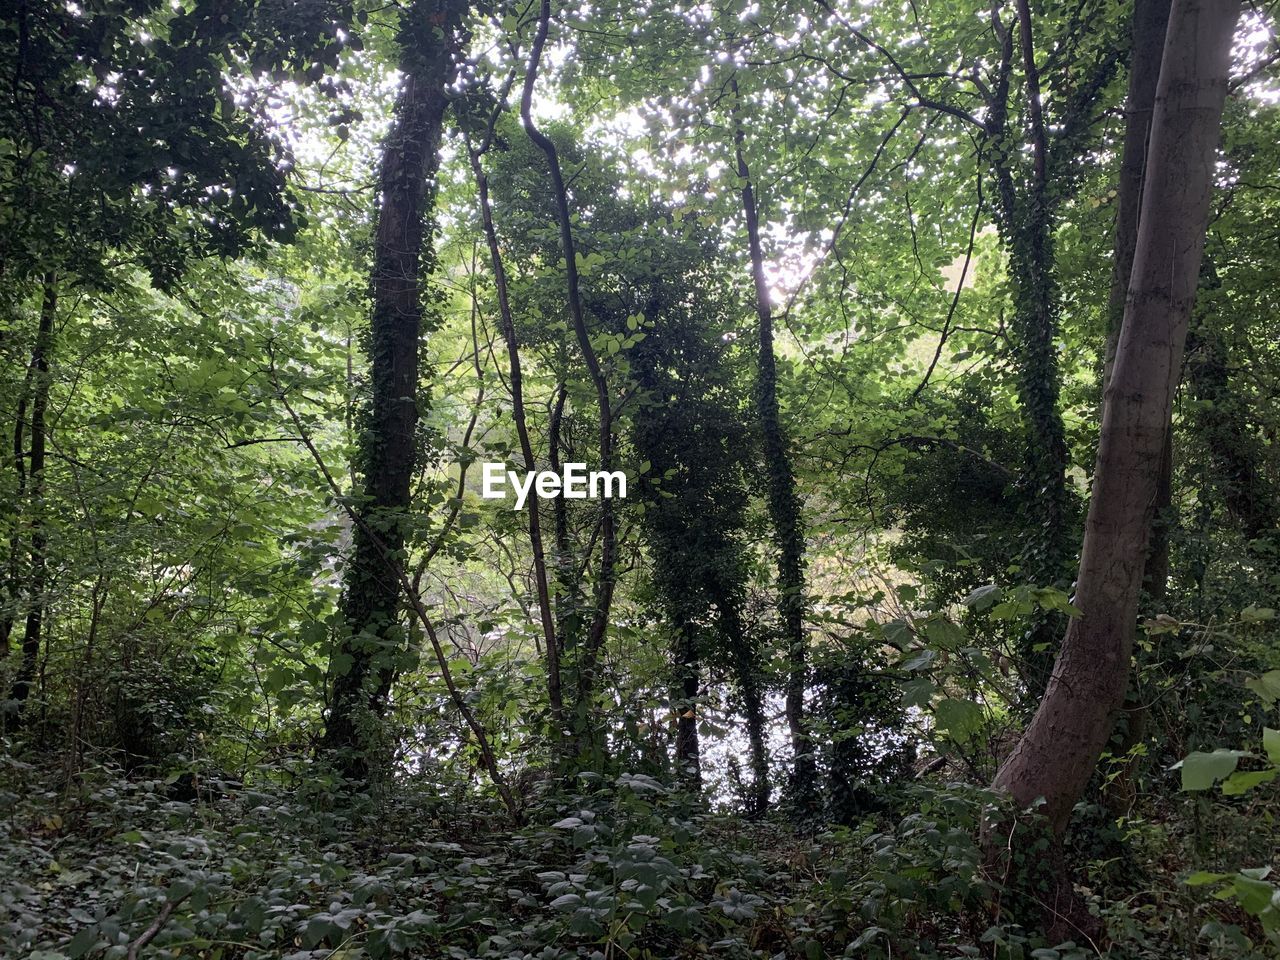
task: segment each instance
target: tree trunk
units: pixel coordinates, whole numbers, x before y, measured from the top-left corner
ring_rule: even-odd
[[[3,609],[0,613],[0,656],[8,656],[12,630],[18,616],[23,592],[22,576],[23,548],[23,513],[26,500],[27,475],[26,458],[26,438],[28,410],[35,373],[34,359],[27,367],[17,403],[12,434],[12,459],[15,476],[15,492],[9,508],[10,514],[8,536],[9,546],[3,602]]]
[[[1126,98],[1126,121],[1118,186],[1112,282],[1109,293],[1102,387],[1104,395],[1111,375],[1124,317],[1126,297],[1135,254],[1151,124],[1170,10],[1170,0],[1136,0],[1132,18],[1130,68]],[[1168,513],[1172,496],[1172,423],[1171,418],[1163,450],[1144,579],[1144,589],[1151,600],[1163,599],[1167,588],[1169,558]]]
[[[1048,144],[1035,57],[1031,12],[1026,0],[1018,0],[1016,25],[998,29],[1002,42],[1002,66],[987,123],[1000,214],[999,225],[1008,253],[1013,302],[1012,328],[1016,353],[1017,387],[1027,434],[1023,482],[1033,501],[1033,515],[1029,517],[1022,578],[1038,586],[1060,585],[1066,560],[1070,501],[1066,478],[1068,454],[1059,402],[1061,379],[1057,361],[1058,307],[1053,240],[1053,199],[1050,194]],[[1048,680],[1055,643],[1061,631],[1061,617],[1037,611],[1019,646],[1020,669],[1029,702],[1035,702]],[[1018,51],[1024,74],[1031,142],[1032,169],[1030,179],[1020,186],[1014,175],[1014,164],[1020,148],[1009,135],[1007,105],[1016,26]]]
[[[1125,111],[1126,120],[1118,182],[1113,269],[1106,316],[1106,340],[1102,386],[1104,394],[1111,374],[1123,319],[1138,230],[1148,143],[1169,15],[1171,0],[1135,0],[1132,18],[1130,62]]]
[[[691,623],[680,624],[676,647],[676,660],[677,686],[674,702],[677,715],[675,750],[677,776],[686,786],[695,791],[701,789],[700,753],[697,699],[700,692],[700,667],[697,652],[696,627]]]
[[[1220,488],[1223,503],[1249,543],[1265,542],[1277,537],[1280,526],[1280,500],[1265,468],[1263,450],[1259,441],[1240,427],[1249,421],[1250,412],[1232,388],[1230,372],[1233,359],[1230,342],[1223,332],[1212,328],[1206,318],[1202,318],[1191,333],[1192,344],[1188,365],[1188,390],[1201,405],[1194,422],[1195,438],[1203,444]]]
[[[28,698],[36,675],[46,606],[47,572],[47,535],[44,528],[45,461],[47,437],[47,413],[51,382],[49,371],[49,356],[52,349],[57,307],[56,277],[51,273],[44,276],[41,312],[31,363],[33,371],[28,475],[28,491],[30,542],[27,593],[27,610],[21,647],[21,659],[10,697],[16,702],[19,722],[23,705]]]
[[[1113,270],[1109,294],[1102,384],[1104,394],[1111,375],[1120,334],[1137,237],[1147,149],[1169,15],[1170,0],[1135,0],[1131,26],[1131,51],[1125,107],[1126,120],[1117,193]],[[1154,606],[1165,598],[1169,573],[1169,513],[1172,502],[1173,435],[1171,417],[1162,450],[1150,537],[1145,564],[1143,590],[1155,614]],[[1136,691],[1131,691],[1125,702],[1112,751],[1118,757],[1124,758],[1141,740],[1146,730],[1146,712]],[[1130,763],[1101,789],[1104,804],[1117,815],[1129,812],[1135,800],[1135,764]]]
[[[1061,835],[1097,763],[1125,694],[1152,512],[1159,481],[1160,463],[1199,276],[1234,27],[1239,10],[1237,0],[1176,0],[1171,12],[1155,106],[1133,268],[1115,362],[1107,393],[1075,602],[1083,614],[1070,623],[1039,710],[994,779],[994,788],[1008,792],[1022,808],[1043,797],[1042,811],[1055,835]]]
[[[491,125],[484,142],[479,149],[468,149],[473,175],[476,182],[484,232],[492,265],[503,334],[507,349],[512,410],[525,470],[532,473],[537,469],[525,411],[522,367],[516,330],[508,293],[507,278],[492,214],[487,178],[480,159],[487,148],[494,132]],[[548,694],[553,728],[553,738],[558,739],[564,731],[564,715],[560,665],[560,648],[552,605],[541,523],[541,514],[536,501],[528,508],[528,529],[534,569],[536,596],[546,653]]]
[[[334,689],[325,736],[325,746],[341,753],[340,766],[355,779],[367,775],[375,725],[384,711],[406,637],[401,621],[401,585],[411,482],[416,463],[417,402],[422,304],[421,277],[432,268],[429,229],[447,86],[456,72],[462,10],[448,0],[420,0],[402,15],[401,30],[403,85],[396,103],[394,120],[383,146],[371,286],[372,308],[369,344],[371,397],[362,430],[359,463],[363,477],[363,495],[345,578],[344,609],[347,633],[329,665]]]
[[[733,95],[734,146],[748,241],[758,323],[759,344],[756,400],[767,478],[767,499],[774,532],[778,566],[778,608],[787,654],[788,670],[785,685],[785,713],[793,751],[792,791],[801,808],[812,805],[816,780],[813,754],[804,714],[804,696],[807,684],[807,641],[804,625],[805,593],[804,551],[804,529],[787,439],[782,426],[777,391],[771,299],[764,267],[757,206],[744,149],[745,136],[741,120],[736,78],[730,84]]]
[[[550,0],[541,0],[539,19],[522,90],[521,113],[527,135],[546,157],[557,214],[562,251],[564,255],[568,307],[573,329],[596,393],[600,471],[613,470],[613,419],[608,384],[591,341],[582,304],[569,197],[554,142],[539,130],[532,117],[532,99],[542,52],[548,35],[550,18]],[[598,766],[603,755],[604,743],[594,717],[593,699],[595,692],[598,660],[605,640],[616,582],[616,526],[612,499],[603,497],[600,501],[601,558],[590,627],[573,666],[577,681],[572,723],[580,757],[590,767]]]
[[[724,633],[734,652],[733,665],[734,678],[743,702],[743,711],[746,724],[752,776],[751,790],[747,800],[747,814],[751,817],[760,817],[768,810],[771,797],[768,755],[765,734],[765,714],[758,660],[759,651],[747,636],[738,605],[727,597],[727,591],[720,590],[716,604],[724,621]]]
[[[566,651],[576,647],[579,641],[585,605],[583,601],[581,579],[577,576],[576,563],[571,546],[567,500],[561,496],[552,501],[554,556],[553,566],[554,576],[553,608],[555,612],[557,645],[560,655],[562,697],[564,684],[570,680],[569,674],[572,667],[565,655]],[[556,386],[550,407],[548,423],[548,465],[551,472],[558,474],[562,472],[561,450],[564,443],[563,433],[565,408],[567,401],[567,385],[561,380]],[[569,729],[567,725],[560,731],[563,736]]]

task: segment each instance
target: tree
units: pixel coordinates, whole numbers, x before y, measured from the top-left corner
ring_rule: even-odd
[[[556,147],[552,139],[539,129],[532,116],[533,93],[550,22],[550,0],[542,0],[522,91],[521,115],[527,135],[544,155],[558,224],[569,315],[574,335],[596,396],[599,469],[607,473],[613,469],[614,425],[609,383],[591,340],[583,307],[569,196]],[[590,704],[598,683],[597,670],[609,625],[609,617],[617,581],[617,529],[612,499],[604,498],[600,510],[600,569],[596,580],[588,628],[574,664],[576,687],[570,724],[571,753],[591,764],[598,763],[603,751],[602,740],[590,717]]]
[[[738,328],[733,278],[699,212],[684,207],[679,214],[657,207],[644,211],[638,228],[630,231],[635,256],[628,258],[623,288],[633,291],[626,328],[637,327],[640,339],[628,352],[636,399],[627,417],[629,440],[645,466],[639,489],[645,507],[641,520],[649,552],[650,578],[664,625],[671,638],[673,705],[676,716],[675,760],[678,774],[693,786],[701,786],[699,736],[705,680],[732,678],[746,721],[752,783],[746,798],[753,814],[768,807],[770,788],[764,741],[761,649],[743,619],[747,573],[746,512],[748,497],[743,473],[756,451],[740,418],[738,365],[731,343]]]
[[[1148,143],[1169,15],[1170,0],[1135,0],[1132,18],[1129,74],[1125,105],[1125,121],[1117,195],[1112,277],[1106,309],[1106,340],[1104,348],[1102,385],[1105,394],[1119,339],[1136,245]],[[1162,601],[1168,587],[1173,458],[1173,426],[1171,417],[1165,435],[1144,570],[1144,591],[1153,605]],[[1140,741],[1145,728],[1145,711],[1139,702],[1129,699],[1121,716],[1116,754],[1126,756]],[[1103,791],[1108,803],[1117,809],[1123,808],[1131,791],[1133,767],[1129,768]],[[1153,615],[1162,611],[1151,609]]]
[[[536,460],[526,412],[524,380],[519,338],[510,298],[506,270],[494,221],[488,178],[481,161],[494,139],[496,125],[505,106],[501,101],[491,109],[479,143],[474,143],[469,130],[466,139],[466,149],[476,187],[483,231],[489,254],[503,338],[507,349],[509,384],[513,418],[524,468],[529,473],[536,471]],[[551,597],[542,529],[542,513],[536,505],[531,505],[528,514],[528,534],[534,572],[534,585],[546,661],[548,697],[553,729],[557,737],[565,724],[560,661],[561,648]]]
[[[1157,90],[1134,259],[1114,366],[1108,385],[1075,601],[1081,614],[1070,623],[1048,686],[1033,719],[996,775],[994,787],[1009,793],[1022,808],[1043,797],[1043,812],[1053,833],[1060,836],[1096,764],[1125,693],[1152,514],[1160,473],[1160,462],[1197,287],[1214,179],[1214,166],[1238,5],[1232,0],[1175,0],[1172,6]]]
[[[6,314],[33,297],[39,300],[39,320],[12,428],[16,498],[9,506],[10,546],[0,636],[6,650],[15,620],[24,619],[22,660],[11,697],[19,705],[27,701],[44,630],[50,556],[44,507],[49,400],[56,373],[58,299],[74,294],[124,287],[134,270],[145,270],[157,288],[173,290],[191,265],[204,258],[241,256],[265,239],[288,241],[304,220],[286,185],[287,153],[263,119],[261,95],[271,90],[267,82],[237,101],[227,77],[297,70],[298,80],[319,80],[339,59],[341,29],[352,18],[349,5],[324,1],[300,18],[254,7],[225,13],[202,6],[175,10],[157,1],[135,4],[127,18],[114,11],[19,4],[0,19],[7,98],[0,110],[0,177],[7,185],[1,205],[0,272]]]
[[[25,395],[20,402],[14,437],[15,457],[21,492],[28,496],[30,509],[29,577],[27,610],[21,646],[22,660],[13,685],[12,697],[19,710],[29,695],[36,672],[46,606],[48,537],[45,531],[45,476],[47,437],[47,415],[50,393],[50,353],[57,314],[57,277],[51,272],[44,279],[39,325],[28,375],[31,396],[30,450],[24,454],[23,439]],[[0,632],[0,639],[7,651],[12,613],[6,610],[6,622]],[[15,557],[18,549],[16,542],[12,548]]]
[[[1058,111],[1052,136],[1046,114],[1048,96],[1037,60],[1035,27],[1029,3],[1018,0],[1015,24],[1003,24],[995,7],[990,16],[1000,48],[1000,65],[987,100],[984,122],[985,152],[995,183],[999,230],[1008,251],[1013,305],[1012,328],[1017,369],[1018,393],[1027,432],[1023,479],[1031,494],[1023,578],[1039,586],[1061,586],[1075,519],[1075,500],[1068,483],[1069,452],[1061,407],[1062,373],[1059,366],[1060,297],[1054,233],[1063,204],[1071,197],[1078,181],[1071,164],[1077,163],[1096,124],[1103,95],[1122,52],[1108,25],[1074,17],[1061,26],[1064,44],[1085,48],[1085,32],[1094,30],[1101,39],[1097,50],[1079,53],[1082,65],[1073,64],[1073,74],[1055,77]],[[1028,702],[1033,703],[1046,684],[1056,630],[1061,630],[1061,618],[1037,613],[1020,647]],[[1014,61],[1021,63],[1030,169],[1021,161],[1022,146],[1009,124],[1011,82]]]
[[[748,243],[748,257],[757,323],[757,367],[755,387],[756,414],[766,477],[766,497],[772,525],[777,567],[777,604],[786,656],[785,712],[793,754],[791,787],[801,807],[812,806],[815,781],[812,745],[806,729],[804,698],[808,680],[808,641],[805,625],[805,550],[803,516],[792,464],[792,454],[780,414],[771,296],[765,270],[757,199],[745,151],[746,136],[736,75],[729,84],[733,94],[732,111],[734,154]]]
[[[362,477],[362,491],[347,570],[343,605],[347,631],[331,657],[332,698],[323,741],[327,749],[339,752],[341,769],[356,779],[366,776],[377,744],[376,723],[385,710],[407,641],[401,618],[403,555],[409,537],[412,479],[419,462],[419,356],[423,319],[423,286],[432,269],[431,224],[447,91],[459,67],[466,6],[454,0],[422,0],[403,10],[398,37],[404,81],[396,101],[394,122],[383,145],[370,288],[372,303],[368,340],[370,394],[360,433],[359,471]]]

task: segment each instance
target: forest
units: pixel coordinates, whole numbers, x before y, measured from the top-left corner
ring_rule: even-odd
[[[776,960],[1249,960],[1280,957],[1280,282],[1280,7],[1262,0],[6,0],[0,3],[0,958],[35,960],[689,960],[706,957]]]

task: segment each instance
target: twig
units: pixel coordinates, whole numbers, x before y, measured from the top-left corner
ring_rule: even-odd
[[[291,419],[301,441],[320,471],[336,502],[377,548],[388,570],[397,577],[415,615],[427,634],[451,700],[477,741],[483,765],[513,821],[522,820],[520,807],[501,773],[487,735],[459,690],[429,614],[405,572],[392,558],[385,544],[364,518],[350,506],[298,414],[290,403],[277,375],[273,347],[269,345],[269,373],[278,398]]]
[[[131,943],[127,952],[127,960],[137,960],[138,952],[157,936],[175,909],[190,896],[193,891],[188,891],[187,893],[166,902],[158,915],[149,927],[135,940]]]

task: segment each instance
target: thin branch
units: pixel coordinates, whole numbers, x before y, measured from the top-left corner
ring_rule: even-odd
[[[139,937],[130,944],[127,953],[127,960],[137,960],[139,951],[153,940],[159,933],[175,909],[190,896],[193,891],[188,891],[187,893],[166,902],[153,922]]]
[[[276,369],[274,351],[269,344],[269,373],[278,398],[292,421],[300,439],[320,471],[336,502],[352,522],[358,526],[376,548],[387,570],[399,580],[401,589],[429,639],[450,699],[475,737],[481,754],[481,761],[513,820],[518,822],[522,819],[520,806],[508,786],[499,768],[487,735],[459,690],[430,616],[406,574],[379,536],[359,513],[351,507],[295,409],[289,401]]]
[[[978,225],[983,206],[982,177],[980,173],[977,179],[977,201],[970,227],[968,245],[958,282],[948,310],[935,352],[923,378],[911,395],[912,402],[918,398],[927,385],[939,361],[951,331],[951,326],[970,267],[975,244]]]

